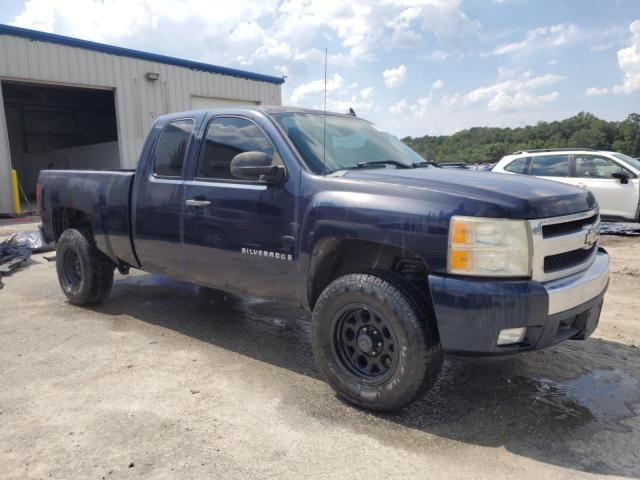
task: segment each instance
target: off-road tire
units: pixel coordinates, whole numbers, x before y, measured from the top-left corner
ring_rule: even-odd
[[[103,301],[109,294],[112,288],[115,266],[112,261],[96,248],[89,233],[75,229],[66,229],[60,237],[56,249],[56,269],[60,285],[69,302],[75,305],[91,305]]]
[[[353,404],[366,409],[383,412],[397,410],[422,397],[435,382],[442,367],[443,355],[434,318],[427,298],[415,286],[398,274],[391,272],[372,271],[365,273],[350,274],[340,277],[327,286],[317,300],[312,317],[312,342],[317,364],[338,396]],[[388,371],[377,380],[355,371],[345,353],[340,353],[345,348],[339,332],[341,312],[348,312],[352,305],[374,312],[370,316],[373,325],[375,321],[392,328],[398,354]],[[385,317],[381,323],[377,316]],[[355,350],[348,345],[349,351]]]

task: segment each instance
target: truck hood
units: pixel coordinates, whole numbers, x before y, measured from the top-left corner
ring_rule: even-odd
[[[467,199],[471,198],[485,204],[489,204],[503,210],[506,217],[527,219],[560,216],[591,210],[598,205],[591,191],[562,183],[518,175],[435,168],[421,169],[401,169],[383,168],[385,169],[349,170],[344,177],[349,180],[385,184],[410,189],[414,195],[417,189],[451,195]]]

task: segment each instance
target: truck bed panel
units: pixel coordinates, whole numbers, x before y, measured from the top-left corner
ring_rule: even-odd
[[[91,225],[97,247],[117,263],[124,263],[139,267],[132,241],[130,223],[130,204],[131,190],[135,173],[131,171],[105,171],[50,170],[41,172],[39,181],[41,192],[41,211],[45,234],[53,240],[62,233],[56,225],[56,217],[62,209],[72,209],[82,212]]]

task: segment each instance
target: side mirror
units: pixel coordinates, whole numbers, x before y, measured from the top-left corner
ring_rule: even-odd
[[[611,174],[611,178],[612,177],[619,180],[621,184],[628,184],[629,182],[629,176],[627,173],[623,172],[615,172]]]
[[[281,182],[285,175],[285,168],[280,165],[272,165],[272,158],[263,152],[255,151],[251,151],[241,153],[232,158],[230,167],[230,171],[233,176],[239,179],[253,181],[261,181],[270,184],[277,184]]]

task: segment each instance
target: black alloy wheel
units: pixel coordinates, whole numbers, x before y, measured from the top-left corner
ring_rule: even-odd
[[[398,362],[398,344],[394,330],[390,324],[378,310],[363,304],[352,304],[345,307],[335,315],[333,325],[333,348],[343,367],[357,377],[374,383],[385,380],[393,371]]]

